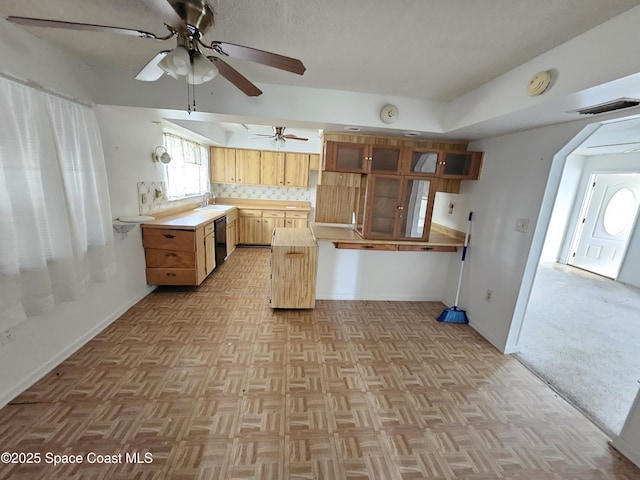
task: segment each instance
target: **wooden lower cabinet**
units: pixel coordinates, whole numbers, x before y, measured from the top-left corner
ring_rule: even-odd
[[[309,228],[276,228],[274,232],[271,247],[271,308],[306,309],[315,307],[315,294],[317,277],[318,247],[314,237]]]
[[[151,285],[199,285],[215,267],[215,244],[213,222],[193,230],[165,228],[142,227],[143,237],[143,245],[145,249],[146,271],[147,283]]]
[[[274,229],[279,228],[306,228],[308,225],[308,212],[296,212],[269,210],[241,209],[238,215],[237,238],[237,243],[243,245],[270,245],[272,240]]]

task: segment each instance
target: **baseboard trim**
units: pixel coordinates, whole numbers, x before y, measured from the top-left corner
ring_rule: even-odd
[[[638,467],[640,468],[640,452],[634,449],[634,447],[625,440],[619,436],[617,436],[609,442],[612,447],[628,459]]]
[[[43,364],[22,380],[0,396],[0,408],[2,408],[23,392],[29,388],[42,378],[53,369],[73,354],[126,312],[129,309],[153,291],[157,287],[147,287],[146,291],[133,298],[128,302],[106,318],[93,328]]]
[[[490,343],[502,353],[505,354],[510,353],[506,351],[504,341],[499,341],[496,339],[485,330],[475,323],[470,320],[469,325],[471,327],[475,330]]]

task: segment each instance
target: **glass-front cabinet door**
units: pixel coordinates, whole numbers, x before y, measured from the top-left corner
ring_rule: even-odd
[[[356,219],[355,228],[356,232],[363,236],[365,235],[364,228],[365,219],[366,211],[366,199],[368,176],[362,174],[359,188],[356,190],[357,194],[357,205],[355,215]]]
[[[368,206],[366,227],[366,238],[391,239],[395,238],[397,221],[401,209],[400,204],[402,181],[402,177],[396,176],[370,175],[369,178],[367,198]]]
[[[414,177],[404,177],[403,191],[401,207],[400,222],[398,237],[400,239],[420,241],[427,240],[429,235],[431,214],[435,197],[435,193],[430,179]]]
[[[444,152],[439,174],[442,178],[465,179],[478,179],[482,157],[482,152]]]
[[[374,146],[376,145],[370,147],[369,157],[370,159],[369,171],[372,173],[381,173],[394,174],[399,172],[400,170],[403,147],[383,146]]]
[[[433,176],[436,175],[441,153],[435,150],[429,150],[413,149],[407,157],[408,163],[403,170],[404,173]]]
[[[368,145],[355,143],[328,141],[325,144],[324,156],[324,168],[326,171],[363,173],[367,172],[367,151]]]

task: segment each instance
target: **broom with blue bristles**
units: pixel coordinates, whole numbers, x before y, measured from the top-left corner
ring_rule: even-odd
[[[472,216],[472,211],[469,214],[463,249],[462,256],[456,295],[454,306],[445,310],[437,317],[437,321],[447,323],[467,324],[468,322],[466,311],[458,308],[458,303],[466,254],[467,253],[468,239],[470,231]]]

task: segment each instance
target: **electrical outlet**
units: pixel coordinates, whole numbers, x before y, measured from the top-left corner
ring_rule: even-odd
[[[13,329],[8,329],[1,333],[0,334],[0,344],[5,345],[11,342],[15,339],[15,335]]]
[[[450,202],[448,206],[448,213],[451,214],[453,213],[454,206],[453,202]]]
[[[487,289],[486,292],[485,297],[485,301],[490,302],[492,298],[493,293],[491,289]]]
[[[516,231],[523,233],[527,231],[529,223],[529,219],[525,218],[517,218],[515,228]]]

